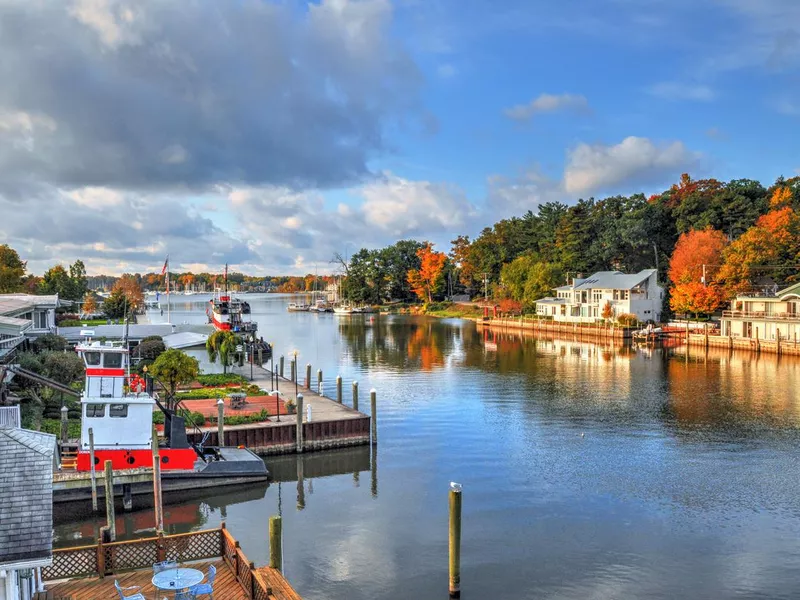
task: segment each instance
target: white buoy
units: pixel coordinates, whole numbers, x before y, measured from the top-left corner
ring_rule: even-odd
[[[312,420],[312,407],[310,403],[307,407],[307,422],[311,422]]]

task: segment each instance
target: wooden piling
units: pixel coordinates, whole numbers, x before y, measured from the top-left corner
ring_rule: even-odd
[[[303,386],[307,388],[307,389],[311,389],[311,373],[312,367],[310,363],[306,365],[305,385]]]
[[[62,406],[61,411],[61,442],[65,444],[68,442],[68,409],[66,406]]]
[[[297,380],[297,367],[296,358],[293,358],[290,365],[291,376],[290,379],[291,382],[296,382]]]
[[[370,390],[371,430],[371,437],[373,445],[377,444],[377,406],[376,397],[377,393],[374,388]]]
[[[123,484],[123,507],[125,511],[130,511],[132,508],[132,493],[131,484]]]
[[[460,563],[461,529],[462,497],[462,486],[457,483],[451,483],[449,494],[449,594],[451,598],[460,598]]]
[[[259,366],[263,366],[263,348],[259,347],[257,353],[258,360],[258,364]]]
[[[98,511],[97,488],[94,443],[93,427],[88,429],[89,441],[90,465],[91,488],[92,506],[93,513]]]
[[[116,538],[115,513],[113,479],[112,460],[106,460],[104,464],[105,490],[106,517],[107,521],[106,525],[110,541],[114,542]]]
[[[322,394],[323,373],[322,369],[318,369],[317,374],[317,390],[318,394],[322,395]]]
[[[354,410],[358,410],[358,383],[359,382],[355,381],[352,384],[352,388],[353,408]]]
[[[162,496],[160,460],[157,431],[154,425],[152,434],[153,470],[154,506],[154,510],[155,524],[157,532],[161,532],[164,528],[163,517],[163,503]]]
[[[341,376],[336,376],[336,401],[341,405],[343,401],[342,388],[342,380]]]
[[[296,450],[299,454],[303,452],[303,403],[304,401],[303,394],[298,394],[296,401]]]
[[[282,354],[279,359],[279,374],[282,379],[284,376],[284,357]]]
[[[278,571],[282,571],[282,518],[279,516],[272,516],[269,520],[269,531],[270,559],[269,566]]]
[[[221,398],[217,401],[218,421],[218,438],[217,445],[222,448],[225,444],[224,429],[224,402]]]

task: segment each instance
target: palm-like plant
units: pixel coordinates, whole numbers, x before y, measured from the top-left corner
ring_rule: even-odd
[[[211,363],[215,363],[218,357],[223,367],[224,373],[227,373],[227,367],[231,364],[231,359],[236,350],[236,346],[241,343],[240,337],[236,334],[230,331],[224,330],[218,330],[208,337],[206,344],[206,349],[208,354],[208,358]]]

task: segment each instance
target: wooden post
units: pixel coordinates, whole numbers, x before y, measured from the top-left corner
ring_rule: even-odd
[[[257,352],[258,360],[258,364],[259,366],[263,366],[263,348],[259,347]]]
[[[130,511],[132,508],[132,495],[131,484],[123,484],[123,507],[125,511]]]
[[[358,411],[358,382],[353,380],[352,387],[353,409]]]
[[[154,425],[152,437],[153,439],[152,445],[153,459],[153,478],[154,500],[154,508],[155,524],[157,532],[163,531],[164,527],[163,520],[163,507],[161,481],[160,459],[157,432]]]
[[[279,374],[282,379],[284,376],[284,357],[282,354],[279,359]]]
[[[107,527],[103,525],[100,529],[97,541],[96,554],[96,561],[97,571],[100,577],[103,578],[105,574],[105,562],[104,539],[107,534]]]
[[[94,443],[93,427],[88,429],[89,441],[90,465],[91,486],[92,508],[93,512],[97,512],[98,510],[97,488]]]
[[[269,566],[278,571],[282,571],[282,518],[279,516],[272,516],[269,520],[269,532],[270,554],[270,559]]]
[[[306,389],[311,389],[310,384],[311,386],[311,371],[312,369],[311,364],[307,364],[306,367],[305,383],[304,387],[308,388]]]
[[[336,401],[341,404],[342,404],[343,399],[342,398],[342,380],[341,376],[337,376],[336,379]]]
[[[303,453],[303,403],[304,401],[303,394],[298,394],[296,401],[296,449],[298,453]]]
[[[461,535],[462,490],[462,486],[457,483],[451,483],[449,494],[449,594],[451,598],[460,598],[460,557]]]
[[[321,369],[318,369],[317,374],[317,392],[321,397],[322,393],[323,373]]]
[[[296,467],[297,481],[297,499],[296,508],[302,511],[305,507],[305,499],[304,476],[304,462],[302,457],[297,457]]]
[[[66,406],[62,406],[61,411],[61,440],[62,444],[66,444],[68,441],[68,409]]]
[[[112,460],[106,460],[104,465],[105,469],[105,497],[107,524],[110,542],[114,542],[116,537],[115,514],[113,480]]]
[[[290,365],[290,376],[291,374],[290,380],[293,382],[297,381],[297,369],[296,358],[293,358]]]
[[[376,391],[374,388],[370,390],[370,399],[371,421],[371,431],[372,443],[373,445],[377,444],[377,408],[376,395]]]
[[[221,398],[217,401],[218,421],[218,437],[217,444],[220,448],[225,445],[224,428],[224,402]]]
[[[777,351],[777,355],[780,356],[781,352],[781,334],[779,330],[777,333],[776,342],[777,346],[776,351]]]
[[[760,353],[760,346],[759,333],[759,329],[760,328],[756,327],[756,349],[757,353]]]

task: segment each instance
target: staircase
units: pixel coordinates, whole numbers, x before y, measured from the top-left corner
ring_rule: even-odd
[[[73,442],[71,443],[62,443],[60,446],[60,454],[62,471],[69,470],[76,470],[77,464],[78,444]]]

